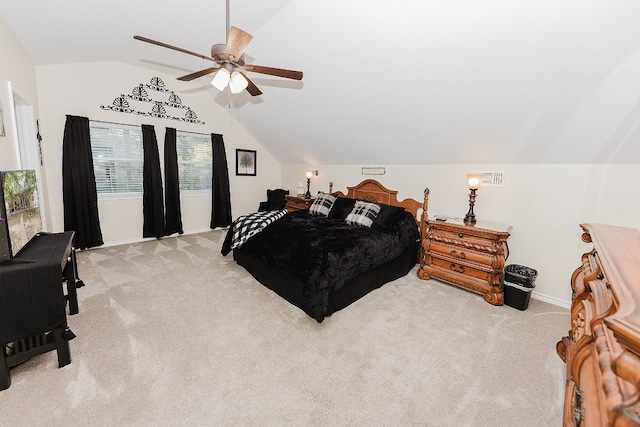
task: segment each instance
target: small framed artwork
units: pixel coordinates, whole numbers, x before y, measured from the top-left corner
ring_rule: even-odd
[[[257,164],[257,157],[256,159],[257,152],[254,150],[236,149],[236,176],[256,176]]]

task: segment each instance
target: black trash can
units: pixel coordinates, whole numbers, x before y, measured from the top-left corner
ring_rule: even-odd
[[[504,282],[504,303],[509,306],[521,310],[527,310],[533,288],[536,287],[534,283],[538,274],[536,270],[525,266],[514,264],[510,264],[505,267]]]

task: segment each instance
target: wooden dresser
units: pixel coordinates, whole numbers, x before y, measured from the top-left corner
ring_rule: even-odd
[[[313,202],[314,198],[306,198],[297,196],[285,195],[285,209],[289,212],[300,210],[308,209],[312,202]]]
[[[581,266],[575,270],[571,278],[572,294],[570,331],[557,343],[557,352],[566,363],[566,383],[563,426],[640,426],[640,328],[640,230],[599,224],[580,224],[583,230],[582,241],[593,244],[592,250],[582,255]]]
[[[418,277],[427,280],[433,278],[474,292],[482,295],[487,302],[494,305],[500,305],[504,304],[503,284],[505,261],[508,256],[507,238],[510,236],[511,226],[478,221],[475,225],[466,225],[462,220],[448,217],[446,221],[428,220],[426,236],[423,240],[424,257],[418,270]]]

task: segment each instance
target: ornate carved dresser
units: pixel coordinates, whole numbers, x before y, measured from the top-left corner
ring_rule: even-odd
[[[494,305],[500,305],[504,304],[503,283],[505,261],[508,255],[507,239],[510,235],[511,226],[479,221],[473,225],[466,225],[462,220],[446,217],[446,221],[432,220],[427,221],[428,230],[422,243],[424,251],[424,257],[418,272],[419,278],[427,280],[433,278],[471,291],[482,295],[486,301]]]
[[[582,256],[581,266],[574,271],[571,280],[572,291],[571,322],[569,333],[557,345],[557,352],[566,363],[566,383],[563,426],[640,426],[640,281],[640,230],[599,224],[580,224],[583,230],[582,241],[593,244],[593,249]]]

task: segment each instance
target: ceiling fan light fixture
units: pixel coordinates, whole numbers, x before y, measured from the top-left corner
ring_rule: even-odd
[[[245,64],[245,49],[254,37],[245,31],[229,24],[229,0],[226,0],[226,25],[227,31],[226,42],[212,45],[211,50],[211,55],[205,55],[155,40],[140,36],[135,34],[134,39],[194,56],[205,60],[214,62],[218,66],[212,66],[177,78],[178,80],[188,82],[204,76],[213,75],[211,84],[222,93],[228,85],[230,93],[237,94],[245,90],[252,96],[258,96],[263,93],[254,83],[246,73],[250,72],[295,80],[302,80],[303,73],[300,71],[271,67],[262,66],[254,64]]]
[[[240,93],[247,88],[248,84],[247,80],[240,72],[234,71],[231,75],[229,85],[231,93],[236,94]]]
[[[217,71],[211,83],[215,87],[222,92],[229,83],[230,79],[230,72],[226,68],[222,68],[218,71]]]

